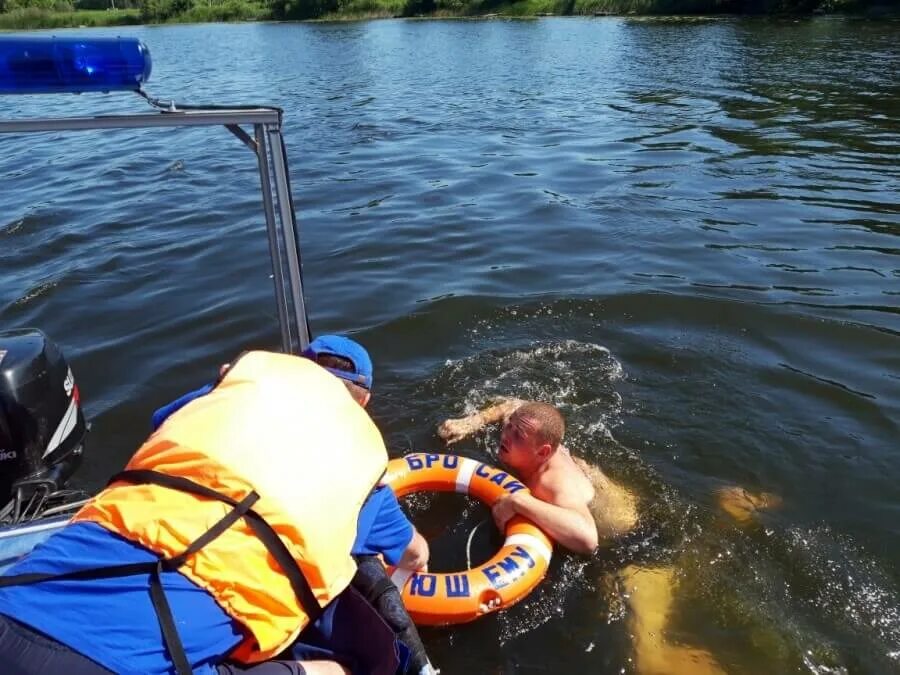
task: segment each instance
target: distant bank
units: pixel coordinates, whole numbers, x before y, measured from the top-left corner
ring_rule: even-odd
[[[900,16],[895,2],[891,0],[117,0],[0,0],[0,30],[151,24],[296,20],[353,20],[383,18],[496,18],[513,17],[637,15],[651,16],[696,15],[788,15],[847,14],[874,17]]]

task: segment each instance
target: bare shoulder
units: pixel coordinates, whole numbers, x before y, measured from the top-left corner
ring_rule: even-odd
[[[574,461],[567,449],[561,447],[550,471],[545,474],[542,481],[542,486],[547,496],[546,500],[561,506],[588,506],[595,497],[595,489],[585,474]]]
[[[606,476],[599,467],[582,459],[573,457],[573,462],[580,470],[592,486],[594,491],[590,509],[597,523],[601,539],[612,539],[622,535],[634,528],[637,524],[639,517],[637,497],[625,487]]]

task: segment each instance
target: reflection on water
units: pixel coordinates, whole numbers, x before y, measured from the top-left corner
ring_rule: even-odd
[[[900,156],[896,23],[825,19],[697,20],[567,19],[474,22],[392,21],[330,25],[214,25],[116,28],[145,39],[154,54],[153,94],[201,102],[263,102],[281,105],[305,253],[304,270],[315,331],[352,331],[371,348],[377,367],[373,411],[394,453],[441,448],[434,426],[503,394],[545,399],[560,405],[569,420],[569,446],[641,496],[639,529],[589,559],[557,554],[546,583],[517,607],[457,629],[424,632],[434,659],[446,672],[635,672],[633,570],[649,570],[673,589],[664,639],[699,660],[705,652],[728,672],[882,673],[900,669],[900,535],[895,454],[900,421],[899,294]],[[0,218],[0,325],[41,327],[62,344],[70,356],[94,427],[80,484],[95,489],[120,466],[147,432],[150,410],[213,377],[218,365],[242,349],[278,343],[253,155],[227,133],[182,131],[4,137],[0,167],[5,211]],[[410,508],[433,537],[437,568],[463,566],[468,533],[488,516],[484,508],[457,498],[415,497]],[[135,112],[143,103],[112,96],[5,98],[0,116]],[[716,494],[736,485],[777,495],[783,504],[742,527],[719,508]],[[462,446],[464,453],[491,461],[496,438],[488,431]],[[481,526],[473,538],[473,556],[488,555],[496,544],[491,526]]]

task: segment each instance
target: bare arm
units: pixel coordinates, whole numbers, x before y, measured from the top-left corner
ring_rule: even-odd
[[[459,441],[475,433],[489,424],[507,420],[525,401],[517,399],[501,399],[500,401],[466,417],[445,420],[438,428],[438,435],[449,444]]]
[[[401,568],[413,571],[426,571],[430,555],[430,552],[428,544],[424,537],[415,529],[413,536],[409,544],[403,554],[397,566]]]
[[[597,527],[586,503],[559,498],[553,503],[540,500],[529,494],[515,493],[495,504],[493,513],[498,526],[502,529],[512,515],[520,515],[534,523],[556,542],[568,549],[580,554],[592,554],[599,545]]]

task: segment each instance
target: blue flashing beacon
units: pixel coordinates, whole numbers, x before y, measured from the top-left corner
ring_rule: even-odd
[[[124,90],[137,91],[149,79],[152,63],[149,51],[143,42],[135,38],[98,38],[52,37],[48,38],[0,37],[0,94],[78,93],[100,91],[104,92]]]

